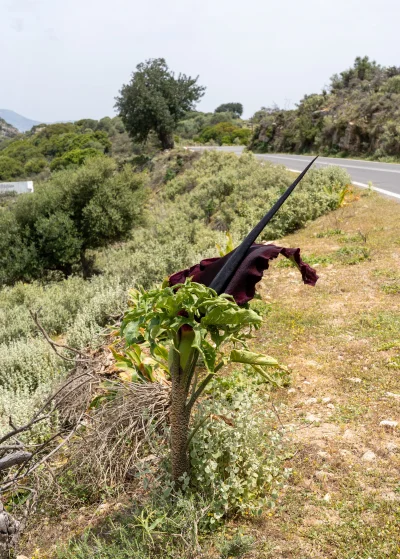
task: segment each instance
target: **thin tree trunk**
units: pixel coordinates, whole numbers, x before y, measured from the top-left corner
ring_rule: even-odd
[[[81,265],[82,274],[84,279],[89,279],[95,275],[97,275],[101,272],[96,268],[95,263],[95,259],[94,255],[88,256],[85,250],[82,250],[80,255]]]
[[[188,392],[188,388],[179,362],[180,358],[180,354],[174,350],[173,357],[173,361],[171,368],[172,389],[171,396],[170,421],[171,425],[171,458],[173,479],[178,487],[181,483],[180,479],[185,473],[189,474],[189,460],[187,444],[188,440],[190,412],[186,408]]]
[[[173,134],[169,132],[160,131],[158,134],[159,139],[161,143],[162,147],[163,150],[172,149],[174,148],[174,143]]]

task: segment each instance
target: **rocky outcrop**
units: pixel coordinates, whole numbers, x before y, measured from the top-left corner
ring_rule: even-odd
[[[393,67],[387,68],[380,66],[365,57],[356,59],[353,67],[332,78],[329,90],[318,94],[305,95],[295,109],[285,110],[276,108],[259,110],[251,121],[256,125],[249,148],[261,152],[280,152],[338,154],[353,156],[392,157],[400,160],[400,68]]]
[[[6,138],[12,138],[19,134],[19,131],[11,125],[9,124],[4,120],[0,118],[0,140]]]

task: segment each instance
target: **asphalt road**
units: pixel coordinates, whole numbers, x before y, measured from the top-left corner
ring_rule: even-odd
[[[396,199],[400,199],[400,164],[393,164],[373,162],[353,159],[346,159],[323,157],[319,157],[314,166],[321,168],[331,165],[345,168],[348,172],[354,185],[365,188],[371,183],[373,189],[383,194]],[[303,170],[307,163],[312,160],[312,156],[291,155],[283,154],[256,154],[258,159],[271,161],[276,164],[281,164],[294,171],[299,171]],[[207,148],[203,147],[188,148],[193,150],[216,149],[222,151],[233,152],[239,154],[243,151],[243,147],[227,146]]]

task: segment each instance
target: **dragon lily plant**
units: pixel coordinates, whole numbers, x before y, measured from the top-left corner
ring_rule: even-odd
[[[261,323],[261,317],[246,305],[255,295],[255,287],[269,266],[269,261],[281,254],[294,262],[300,270],[304,283],[314,286],[318,278],[314,270],[300,259],[300,249],[289,249],[273,245],[255,244],[255,240],[313,163],[312,161],[240,245],[224,257],[207,259],[192,267],[172,275],[161,288],[148,291],[132,291],[131,309],[125,314],[121,327],[121,334],[125,338],[127,349],[124,355],[116,355],[119,365],[135,372],[137,380],[154,382],[167,378],[171,383],[171,404],[170,413],[171,435],[171,461],[173,478],[178,487],[189,473],[189,443],[191,439],[190,426],[191,413],[194,405],[212,379],[227,363],[243,363],[250,366],[267,381],[273,385],[279,385],[288,372],[274,358],[250,351],[247,344],[248,340]],[[144,359],[142,349],[144,344],[148,356]],[[200,356],[204,365],[197,366]]]

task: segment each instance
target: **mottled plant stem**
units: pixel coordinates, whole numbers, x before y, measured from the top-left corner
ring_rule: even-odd
[[[186,407],[188,392],[185,375],[180,365],[180,353],[173,348],[171,348],[172,356],[170,360],[170,371],[172,384],[170,416],[171,428],[171,451],[172,473],[174,482],[179,486],[181,485],[181,478],[185,473],[189,474],[189,459],[187,445],[189,430],[190,411]]]

